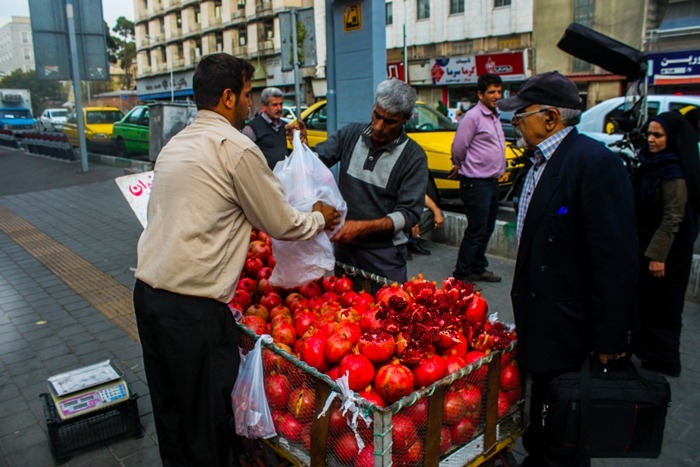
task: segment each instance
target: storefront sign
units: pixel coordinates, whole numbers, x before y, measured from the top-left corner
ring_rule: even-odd
[[[505,81],[517,81],[526,79],[524,51],[517,52],[499,53],[443,58],[431,60],[431,73],[434,85],[459,84],[473,84],[477,82],[478,76],[488,73],[497,74]]]
[[[505,81],[525,80],[525,73],[524,54],[523,50],[518,52],[498,53],[478,55],[475,57],[477,73],[479,76],[488,73],[499,75]]]
[[[431,73],[433,80],[433,84],[437,85],[458,84],[468,84],[477,82],[476,67],[476,63],[473,56],[467,56],[463,57],[455,57],[435,59],[431,60]]]
[[[404,66],[403,62],[399,61],[393,62],[387,62],[387,78],[394,78],[404,80]]]
[[[115,180],[120,190],[143,227],[145,228],[147,224],[147,207],[150,196],[153,179],[153,171],[144,172],[117,177]]]
[[[689,51],[666,52],[660,53],[652,53],[648,55],[649,67],[651,71],[650,84],[657,85],[684,84],[695,84],[700,83],[700,50],[691,50]]]

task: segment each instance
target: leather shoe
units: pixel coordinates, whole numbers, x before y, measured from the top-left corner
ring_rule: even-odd
[[[477,274],[476,273],[470,274],[469,279],[474,282],[478,281],[487,282],[499,282],[503,279],[499,276],[490,271],[485,270],[484,272]]]
[[[408,250],[410,253],[414,253],[420,255],[431,255],[431,252],[423,247],[418,243],[414,242],[409,242],[407,246]]]

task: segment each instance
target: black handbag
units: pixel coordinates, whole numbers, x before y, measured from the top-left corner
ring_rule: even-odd
[[[656,373],[639,372],[628,358],[616,361],[611,365],[602,366],[596,356],[593,361],[586,359],[580,373],[566,373],[555,378],[551,382],[543,416],[545,451],[554,458],[588,458],[604,457],[657,458],[661,452],[665,419],[671,399],[670,386],[664,377]]]

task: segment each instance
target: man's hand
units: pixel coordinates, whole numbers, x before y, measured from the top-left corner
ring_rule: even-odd
[[[627,354],[623,352],[622,353],[616,354],[610,354],[598,353],[598,357],[601,364],[605,365],[611,362],[624,358]]]
[[[332,242],[347,243],[352,241],[358,236],[363,234],[364,230],[363,225],[363,221],[346,220],[343,226],[331,239]]]
[[[293,123],[289,123],[285,125],[285,130],[287,139],[291,144],[293,141],[293,130],[300,130],[300,136],[301,142],[308,145],[307,141],[307,132],[306,127],[303,121],[294,121]]]
[[[458,177],[458,173],[460,166],[458,165],[453,165],[452,169],[447,177],[449,179],[457,179]]]
[[[663,262],[655,261],[651,260],[649,264],[649,273],[652,277],[659,278],[663,278],[665,275],[665,263]]]
[[[325,204],[318,200],[312,207],[312,211],[316,211],[321,212],[323,216],[325,221],[325,225],[324,230],[333,230],[340,222],[341,217],[339,212],[333,207]]]

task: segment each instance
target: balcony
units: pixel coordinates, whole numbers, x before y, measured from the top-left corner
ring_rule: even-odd
[[[207,32],[221,28],[223,23],[222,18],[223,17],[218,16],[216,17],[210,18],[207,26],[202,29]]]
[[[231,23],[237,24],[243,22],[245,19],[245,10],[241,9],[237,9],[232,11],[231,16]]]
[[[177,10],[181,7],[181,0],[169,0],[169,3],[165,10],[166,13]]]
[[[263,1],[261,2],[256,2],[255,10],[256,12],[256,17],[272,16],[273,12],[272,5],[272,1]]]
[[[172,68],[175,69],[179,69],[184,68],[185,64],[185,62],[184,58],[177,58],[172,60]]]
[[[149,75],[152,73],[152,69],[151,66],[143,66],[139,67],[139,74],[142,76]]]
[[[164,44],[165,40],[164,36],[160,35],[158,36],[151,36],[151,45],[154,46],[160,45]]]
[[[246,58],[248,54],[248,50],[247,45],[239,46],[235,46],[235,44],[232,50],[232,55],[239,57],[241,57]]]

